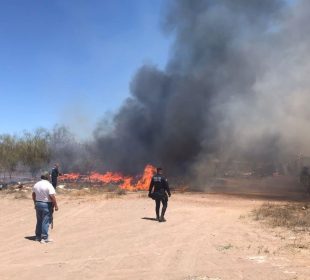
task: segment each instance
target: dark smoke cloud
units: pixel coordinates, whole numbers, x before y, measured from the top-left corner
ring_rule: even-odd
[[[131,173],[139,171],[148,163],[164,166],[170,173],[198,175],[208,168],[209,162],[215,159],[227,161],[234,159],[271,162],[276,163],[293,154],[310,152],[308,145],[310,138],[310,133],[306,131],[310,117],[308,106],[310,100],[307,74],[310,66],[308,57],[309,49],[310,4],[306,1],[298,1],[292,5],[280,0],[194,0],[169,1],[163,27],[164,31],[172,34],[175,38],[170,58],[164,72],[151,65],[144,65],[137,72],[131,84],[131,95],[113,118],[112,127],[107,133],[101,124],[94,133],[97,155],[104,161],[104,168]]]

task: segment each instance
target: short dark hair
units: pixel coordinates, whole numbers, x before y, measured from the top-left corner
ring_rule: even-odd
[[[156,168],[157,172],[160,171],[164,170],[160,167],[158,167]]]
[[[44,180],[49,180],[49,172],[47,171],[43,171],[41,175],[41,179]]]

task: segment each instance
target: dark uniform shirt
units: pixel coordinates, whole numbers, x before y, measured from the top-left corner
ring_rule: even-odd
[[[54,167],[52,170],[51,175],[52,179],[57,179],[57,178],[60,174],[60,173],[57,167]]]
[[[169,186],[168,181],[166,178],[159,174],[157,174],[152,177],[149,189],[149,193],[152,193],[153,187],[154,189],[154,193],[157,193],[162,195],[166,195],[167,192],[169,196],[171,195]]]
[[[52,169],[51,176],[51,180],[54,187],[57,185],[57,179],[59,175],[61,175],[57,167],[55,167]]]

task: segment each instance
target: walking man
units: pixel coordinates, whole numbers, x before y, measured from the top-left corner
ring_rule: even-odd
[[[44,243],[52,242],[48,234],[49,226],[52,220],[53,210],[58,211],[58,207],[55,195],[55,189],[49,181],[49,173],[46,171],[41,174],[41,180],[34,185],[32,191],[32,198],[35,206],[37,222],[35,231],[36,239],[34,240]]]
[[[170,197],[171,195],[167,179],[162,175],[162,168],[158,167],[157,166],[157,171],[155,175],[152,178],[150,184],[149,190],[149,194],[148,196],[155,200],[156,204],[156,209],[155,207],[156,215],[156,219],[160,222],[164,222],[166,221],[164,216],[168,205],[168,196]],[[160,205],[162,202],[162,208],[161,215],[159,215],[160,211]]]
[[[58,176],[59,176],[63,175],[59,172],[59,165],[57,162],[52,169],[51,174],[51,181],[54,188],[55,190],[57,186],[57,182]]]

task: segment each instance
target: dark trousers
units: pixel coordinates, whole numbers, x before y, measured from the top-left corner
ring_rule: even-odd
[[[160,203],[162,203],[162,208],[161,217],[164,217],[168,204],[168,200],[166,199],[156,199],[155,202],[156,202],[156,206],[155,211],[156,209],[156,215],[158,219],[159,217],[160,207]]]
[[[52,184],[55,189],[56,189],[57,185],[57,179],[52,179]]]

